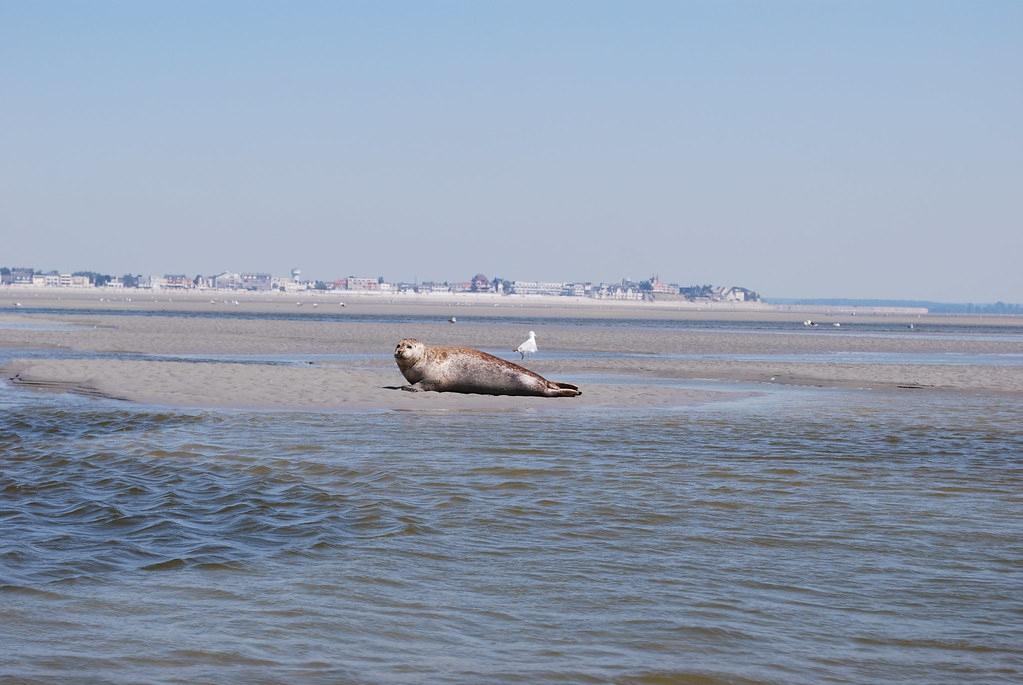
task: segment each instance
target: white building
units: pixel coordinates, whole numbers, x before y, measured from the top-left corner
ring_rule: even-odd
[[[620,284],[611,284],[601,283],[600,285],[589,290],[589,296],[598,299],[623,300],[644,300],[644,294],[642,290]]]
[[[513,281],[511,287],[511,292],[515,294],[524,295],[551,295],[560,296],[567,285],[563,282],[549,282],[527,281]]]
[[[730,286],[722,286],[714,289],[712,298],[727,302],[740,302],[759,301],[759,296],[754,292],[742,287]]]

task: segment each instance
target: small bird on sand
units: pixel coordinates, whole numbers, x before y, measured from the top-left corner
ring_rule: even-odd
[[[537,346],[535,338],[535,332],[530,330],[528,339],[519,345],[514,351],[519,352],[523,360],[527,354],[533,354],[537,352]]]

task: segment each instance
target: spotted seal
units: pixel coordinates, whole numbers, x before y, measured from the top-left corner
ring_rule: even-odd
[[[471,393],[493,395],[510,395],[556,397],[573,397],[582,394],[577,386],[550,381],[525,368],[476,349],[456,347],[430,347],[412,337],[400,340],[395,349],[394,356],[398,366],[409,385],[403,386],[402,390]]]

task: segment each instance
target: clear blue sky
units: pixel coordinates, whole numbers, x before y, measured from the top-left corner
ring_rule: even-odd
[[[223,269],[284,272],[296,265],[313,278],[382,274],[390,280],[466,279],[478,271],[507,278],[613,280],[658,275],[673,282],[745,285],[770,296],[926,298],[953,301],[1023,301],[1023,2],[303,2],[0,2],[0,265],[106,271],[214,273]]]

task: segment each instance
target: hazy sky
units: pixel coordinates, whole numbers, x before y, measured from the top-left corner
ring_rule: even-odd
[[[1023,301],[1023,2],[301,2],[0,2],[0,265],[142,273],[302,270],[310,278],[381,274],[390,280],[467,279],[477,271],[516,280],[611,280],[659,275],[669,281],[745,285],[769,296],[925,298],[952,301]]]

